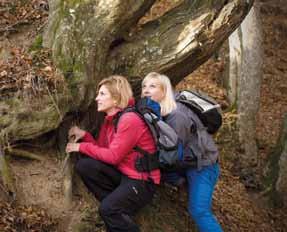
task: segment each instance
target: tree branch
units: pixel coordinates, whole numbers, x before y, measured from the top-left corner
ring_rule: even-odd
[[[253,3],[253,1],[241,0],[233,0],[231,1],[206,1],[186,1],[181,5],[158,19],[145,25],[141,31],[130,36],[127,43],[123,44],[114,50],[110,56],[108,65],[112,73],[121,73],[131,77],[138,76],[142,77],[151,71],[156,71],[165,73],[171,77],[173,84],[177,84],[182,78],[190,73],[207,60],[242,21]]]

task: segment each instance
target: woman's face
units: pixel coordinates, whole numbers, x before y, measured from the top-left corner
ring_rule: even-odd
[[[155,79],[156,78],[152,78],[148,80],[144,82],[144,83],[142,86],[142,97],[149,97],[153,100],[157,102],[161,102],[163,100],[164,96],[164,92],[159,80]]]
[[[102,85],[99,90],[98,94],[95,100],[96,100],[98,108],[98,111],[107,113],[109,115],[113,114],[117,108],[116,105],[116,103],[107,87],[104,85]]]

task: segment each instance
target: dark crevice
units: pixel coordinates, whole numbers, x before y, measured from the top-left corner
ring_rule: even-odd
[[[117,47],[121,45],[125,42],[127,41],[123,38],[118,38],[113,41],[112,42],[109,48],[110,52],[111,51]]]

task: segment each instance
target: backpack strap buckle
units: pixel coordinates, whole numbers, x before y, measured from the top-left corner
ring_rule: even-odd
[[[136,160],[135,165],[136,169],[140,172],[151,172],[151,171],[159,168],[158,156],[157,153],[151,154],[145,151],[139,147],[135,147],[134,149],[143,155],[142,157],[138,157]]]

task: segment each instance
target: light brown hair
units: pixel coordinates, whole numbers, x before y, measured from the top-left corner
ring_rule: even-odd
[[[107,78],[103,79],[98,85],[98,90],[101,86],[105,85],[105,86],[109,91],[110,92],[112,97],[115,101],[116,102],[116,106],[120,108],[124,108],[128,106],[129,101],[133,96],[132,90],[130,85],[128,81],[125,77],[118,75],[112,75]]]

